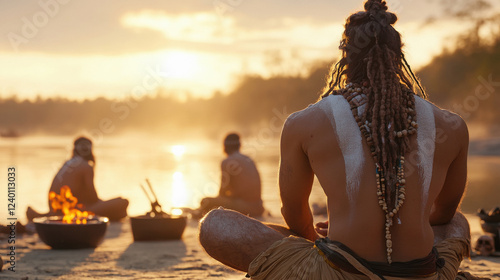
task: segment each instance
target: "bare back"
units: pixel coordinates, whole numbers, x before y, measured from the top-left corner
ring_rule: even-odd
[[[90,205],[97,202],[98,200],[97,194],[93,183],[94,177],[93,167],[89,165],[89,163],[79,156],[76,156],[65,162],[54,178],[50,190],[54,192],[59,193],[62,186],[69,186],[73,195],[77,198],[79,203],[83,203],[85,205]]]
[[[307,202],[311,189],[313,179],[315,174],[327,196],[329,217],[328,238],[342,242],[362,257],[371,261],[386,261],[385,234],[385,215],[378,203],[375,178],[375,165],[366,143],[363,139],[346,100],[341,96],[330,96],[306,109],[290,116],[283,129],[280,174],[280,188],[283,204],[282,212],[291,229],[310,239],[317,237],[312,226],[312,217]],[[418,132],[410,140],[411,150],[405,155],[406,199],[392,227],[393,261],[406,261],[427,256],[431,250],[434,238],[431,225],[449,222],[454,215],[464,191],[466,180],[466,165],[468,138],[466,126],[462,119],[456,115],[444,111],[417,97],[417,120],[419,124]],[[294,206],[307,214],[298,214],[300,210],[293,210]],[[292,220],[293,215],[298,215],[298,219]]]
[[[244,200],[250,202],[256,202],[261,201],[261,182],[259,173],[254,162],[249,157],[238,152],[234,152],[227,157],[221,164],[222,176],[221,184],[222,184],[221,190],[224,190],[224,195]]]

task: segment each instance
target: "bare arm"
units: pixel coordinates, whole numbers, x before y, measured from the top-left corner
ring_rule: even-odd
[[[84,189],[82,202],[85,203],[89,203],[91,204],[96,202],[99,201],[94,184],[94,172],[93,168],[89,165],[85,164],[83,168],[83,183]]]
[[[302,147],[299,134],[300,127],[296,126],[294,121],[287,120],[283,129],[281,143],[281,156],[279,178],[280,193],[282,204],[282,214],[290,230],[303,237],[313,241],[319,237],[314,228],[312,214],[308,202],[312,187],[314,175],[307,156]]]
[[[459,128],[459,134],[456,140],[460,141],[460,150],[457,156],[449,166],[444,184],[442,189],[435,201],[431,210],[430,219],[431,226],[449,223],[455,214],[465,191],[467,180],[467,160],[469,139],[467,127],[463,120],[459,120],[462,122]]]
[[[219,196],[230,196],[230,177],[231,177],[230,173],[228,169],[228,160],[226,159],[222,161],[221,166],[221,183],[219,192]]]

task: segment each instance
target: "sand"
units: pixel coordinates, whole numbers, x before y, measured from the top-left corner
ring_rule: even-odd
[[[110,223],[103,243],[95,249],[65,250],[52,250],[40,240],[36,234],[17,236],[16,241],[16,272],[9,271],[10,264],[5,263],[3,269],[0,273],[0,279],[224,279],[237,280],[245,279],[245,273],[232,270],[226,267],[209,257],[200,245],[197,238],[197,229],[198,223],[195,219],[189,221],[183,236],[182,240],[155,242],[133,242],[132,234],[129,220],[125,219],[121,222]],[[500,279],[500,257],[476,257],[462,262],[462,269],[478,276]],[[479,224],[479,219],[474,215],[467,215],[472,227],[473,241],[482,234]],[[6,239],[0,239],[0,254],[4,261],[9,251]],[[270,218],[274,222],[280,222],[281,218]]]

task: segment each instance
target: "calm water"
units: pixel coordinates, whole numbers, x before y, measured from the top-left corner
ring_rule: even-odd
[[[214,196],[218,193],[220,178],[220,162],[224,157],[219,139],[209,139],[179,142],[149,137],[126,136],[128,137],[107,137],[96,143],[94,150],[96,158],[95,183],[98,194],[102,199],[109,199],[120,195],[130,200],[129,215],[140,215],[150,210],[149,202],[140,187],[140,183],[146,186],[145,179],[149,178],[157,194],[159,202],[165,210],[176,207],[197,207],[203,196]],[[7,216],[7,167],[16,166],[17,188],[16,216],[24,222],[26,209],[29,204],[39,211],[48,211],[47,196],[53,177],[62,164],[70,157],[73,139],[69,137],[26,137],[17,139],[0,139],[0,182],[4,182],[0,189],[0,224],[5,224]],[[489,209],[495,206],[500,206],[500,156],[469,156],[469,188],[463,203],[463,211],[473,213],[479,208]],[[265,140],[247,139],[243,144],[243,151],[255,159],[262,177],[263,189],[263,197],[265,205],[273,215],[278,216],[280,204],[277,184],[278,150],[278,140]],[[322,190],[315,181],[310,202],[324,202]]]

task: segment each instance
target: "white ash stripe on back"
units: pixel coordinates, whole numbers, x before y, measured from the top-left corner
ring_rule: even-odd
[[[416,104],[415,104],[417,116],[417,121],[419,125],[417,132],[418,151],[419,163],[419,173],[423,188],[422,196],[423,196],[422,202],[424,207],[428,200],[429,190],[432,178],[435,147],[436,132],[435,121],[432,105],[428,102],[419,97],[415,97]]]
[[[335,133],[341,149],[344,161],[346,174],[346,189],[348,197],[351,203],[355,200],[355,195],[359,192],[360,179],[362,172],[362,167],[364,163],[364,152],[362,144],[362,137],[356,122],[350,111],[350,104],[343,98],[345,97],[332,95],[325,98],[319,103],[320,107],[327,115],[333,127],[335,127]]]

